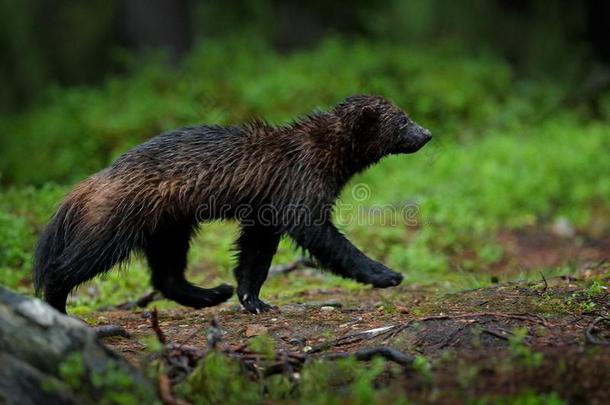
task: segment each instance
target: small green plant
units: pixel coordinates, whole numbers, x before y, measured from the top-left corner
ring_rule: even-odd
[[[418,374],[427,382],[431,382],[433,377],[432,367],[429,361],[425,356],[421,355],[417,355],[413,364],[413,367]]]
[[[196,368],[184,383],[176,390],[194,404],[257,404],[262,402],[261,390],[258,384],[249,380],[242,371],[239,362],[231,359],[219,352],[211,352],[200,361]]]
[[[597,308],[597,304],[596,299],[607,291],[607,287],[597,280],[594,280],[588,288],[584,290],[574,292],[565,299],[565,306],[572,311],[585,314],[594,312]]]
[[[596,303],[591,301],[584,301],[586,302],[582,302],[579,306],[580,312],[587,314],[588,313],[592,313],[596,308]]]
[[[81,353],[75,351],[70,353],[59,366],[58,373],[60,380],[67,384],[75,393],[104,405],[137,405],[143,403],[158,404],[154,391],[145,389],[142,385],[135,384],[131,376],[114,361],[108,361],[104,370],[87,370]]]
[[[605,293],[608,289],[608,287],[603,285],[602,283],[597,280],[594,280],[590,286],[587,289],[585,293],[586,297],[591,300],[596,298]]]
[[[267,360],[271,360],[274,358],[276,351],[275,343],[267,334],[263,334],[254,337],[249,340],[248,343],[249,348],[255,353],[263,355]]]
[[[516,363],[524,366],[528,368],[537,368],[542,364],[543,358],[543,354],[532,350],[526,343],[526,339],[528,335],[528,331],[527,327],[520,327],[513,330],[512,334],[509,338],[509,351],[511,359]]]
[[[73,389],[77,391],[83,390],[83,379],[85,376],[85,366],[81,354],[77,352],[71,352],[59,366],[59,377]]]
[[[346,358],[335,362],[321,361],[314,361],[306,364],[300,375],[299,392],[299,402],[310,404],[328,404],[351,403],[365,405],[378,402],[386,393],[376,387],[375,381],[386,369],[385,361],[381,359],[373,359],[369,364],[360,362],[353,358]],[[340,390],[344,394],[339,394]]]

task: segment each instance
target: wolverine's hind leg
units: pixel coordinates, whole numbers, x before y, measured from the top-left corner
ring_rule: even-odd
[[[249,311],[253,313],[259,313],[265,311],[270,310],[272,307],[259,299],[259,293],[262,286],[267,277],[270,264],[273,256],[276,252],[281,235],[273,229],[257,225],[242,226],[241,234],[237,242],[237,247],[239,250],[239,262],[234,272],[238,283],[237,291],[239,299],[243,306]]]
[[[195,228],[192,223],[176,223],[158,227],[152,235],[148,237],[144,249],[152,274],[152,284],[157,289],[167,298],[173,300],[182,305],[197,308],[209,307],[222,303],[231,297],[233,293],[233,288],[225,284],[209,289],[200,288],[188,282],[185,278],[185,272],[187,264],[187,255],[191,237]]]

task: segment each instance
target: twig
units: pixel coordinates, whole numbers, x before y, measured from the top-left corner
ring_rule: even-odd
[[[372,329],[359,332],[338,338],[332,341],[323,343],[312,348],[308,353],[316,353],[329,348],[354,343],[362,340],[366,340],[386,334],[394,331],[399,328],[401,329],[404,328],[404,325],[390,325],[386,326]]]
[[[433,316],[424,318],[416,319],[416,322],[421,322],[437,320],[444,320],[448,319],[486,317],[484,316],[495,317],[500,317],[527,321],[539,323],[546,327],[550,326],[546,320],[541,316],[537,314],[510,314],[491,312],[482,312],[480,313],[473,313],[457,314],[447,315]]]
[[[156,335],[157,338],[160,343],[164,345],[168,342],[164,334],[159,325],[157,308],[155,307],[151,313],[150,311],[150,316],[151,326]]]
[[[548,284],[546,279],[543,273],[540,271],[539,273],[544,283],[544,287],[540,293],[540,295],[544,294],[547,290],[548,288]]]
[[[103,326],[98,326],[94,328],[95,331],[98,338],[102,338],[118,336],[130,339],[131,335],[122,327],[118,325],[101,325]]]
[[[325,354],[322,358],[330,360],[334,360],[340,358],[345,358],[353,355],[358,361],[368,361],[375,357],[381,357],[385,359],[396,363],[404,367],[410,367],[414,361],[414,357],[389,347],[380,347],[376,348],[362,349],[352,353],[346,352],[331,353]]]
[[[488,329],[482,329],[481,333],[486,333],[497,338],[504,340],[508,340],[508,337],[505,336],[495,331]]]
[[[585,331],[585,335],[588,342],[595,345],[602,345],[606,346],[610,345],[610,341],[606,339],[599,338],[595,337],[593,332],[596,328],[599,323],[604,322],[610,322],[610,317],[598,317],[589,324]]]
[[[163,404],[168,405],[190,405],[190,403],[180,399],[175,398],[172,393],[171,379],[166,374],[163,373],[159,375],[158,384],[159,396]]]
[[[439,350],[444,348],[452,344],[452,342],[457,335],[462,331],[467,328],[471,325],[477,321],[475,320],[471,320],[473,321],[468,321],[464,324],[452,331],[450,335],[441,342],[439,346]]]

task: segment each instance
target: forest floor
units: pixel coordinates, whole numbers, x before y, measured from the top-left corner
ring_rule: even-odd
[[[516,232],[505,232],[500,235],[507,255],[489,276],[505,280],[513,273],[526,271],[544,266],[559,266],[568,263],[577,269],[573,274],[549,278],[539,277],[538,281],[503,281],[478,289],[448,293],[432,286],[402,286],[384,290],[366,288],[350,291],[343,288],[311,289],[294,295],[289,301],[277,303],[272,296],[264,296],[265,301],[279,306],[277,310],[257,315],[247,313],[233,302],[202,310],[171,308],[158,310],[158,325],[167,342],[204,350],[208,345],[210,321],[215,318],[221,331],[219,345],[225,352],[242,353],[251,340],[263,335],[273,342],[276,351],[299,359],[340,356],[346,353],[362,353],[366,349],[393,348],[416,360],[410,366],[378,377],[375,384],[389,392],[399,392],[411,401],[453,403],[494,400],[532,395],[546,403],[564,400],[573,403],[607,403],[610,386],[610,296],[610,266],[606,259],[610,249],[610,239],[581,238],[581,243],[532,228]],[[131,337],[104,337],[105,344],[137,364],[150,357],[149,342],[155,335],[150,322],[152,303],[149,307],[124,310],[110,308],[89,314],[86,321],[98,325],[121,325]],[[320,277],[310,269],[297,269],[290,277],[313,278]]]

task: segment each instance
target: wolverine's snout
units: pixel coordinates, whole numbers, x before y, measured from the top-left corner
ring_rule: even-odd
[[[412,123],[406,130],[403,136],[403,145],[399,148],[398,153],[412,153],[416,152],[423,147],[426,143],[432,139],[432,135],[429,130],[418,125],[419,124]]]

